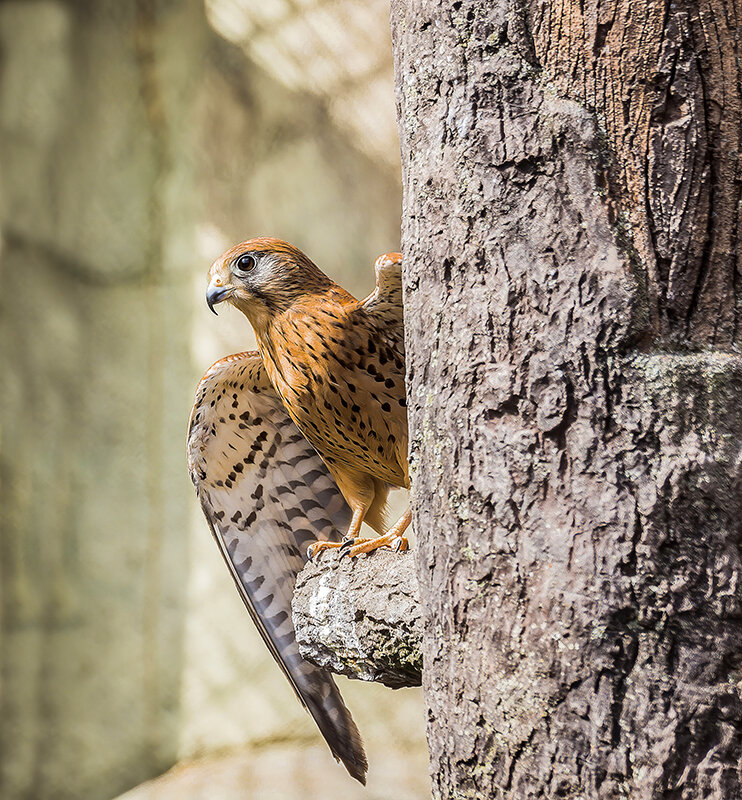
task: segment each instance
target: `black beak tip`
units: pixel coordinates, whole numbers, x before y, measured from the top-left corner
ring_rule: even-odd
[[[209,308],[215,315],[218,315],[215,306],[223,300],[224,300],[226,295],[228,295],[230,291],[230,287],[218,287],[218,288],[208,290],[206,296],[206,301]]]

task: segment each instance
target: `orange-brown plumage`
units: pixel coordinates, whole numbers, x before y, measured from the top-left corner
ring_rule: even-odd
[[[333,753],[359,781],[365,781],[366,761],[358,731],[329,674],[302,660],[294,635],[290,605],[295,579],[306,558],[332,546],[351,556],[386,545],[406,549],[403,534],[410,521],[409,511],[387,532],[385,517],[387,495],[391,486],[408,487],[404,352],[400,254],[385,254],[376,261],[376,289],[360,302],[336,284],[299,250],[277,239],[261,238],[242,242],[224,253],[210,268],[207,301],[211,308],[226,300],[242,311],[254,327],[260,353],[241,353],[214,364],[199,385],[189,427],[188,448],[189,469],[209,525],[243,599],[260,632],[299,697],[314,718]],[[382,535],[374,539],[357,539],[363,520]],[[339,542],[344,530],[349,541]]]
[[[407,430],[404,378],[404,351],[399,254],[388,254],[377,261],[377,290],[361,302],[336,284],[299,250],[278,239],[258,238],[234,246],[213,263],[210,272],[211,287],[228,290],[224,297],[248,317],[255,331],[261,356],[271,381],[291,417],[324,460],[353,511],[380,533],[384,530],[384,512],[389,486],[408,487]],[[244,256],[254,256],[257,264],[242,276],[234,265]],[[360,522],[350,532],[356,535]]]

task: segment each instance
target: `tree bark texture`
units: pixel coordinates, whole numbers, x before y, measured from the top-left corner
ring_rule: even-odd
[[[325,555],[307,564],[298,577],[292,607],[297,640],[303,657],[323,668],[352,678],[383,683],[392,688],[420,686],[422,666],[421,645],[422,627],[417,578],[412,555],[379,551],[371,557],[341,560],[334,554]]]
[[[739,2],[659,3],[630,0],[392,1],[392,13],[404,186],[403,230],[412,496],[424,624],[423,657],[434,797],[450,798],[742,798],[742,742],[740,564],[742,445],[742,363],[736,354],[739,274],[740,134]]]

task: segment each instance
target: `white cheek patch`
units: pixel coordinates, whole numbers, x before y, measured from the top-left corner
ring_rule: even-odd
[[[258,257],[256,266],[249,274],[249,278],[256,283],[258,287],[262,284],[271,282],[280,278],[282,265],[277,257],[273,254],[267,253]]]

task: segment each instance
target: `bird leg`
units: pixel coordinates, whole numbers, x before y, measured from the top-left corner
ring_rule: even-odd
[[[409,547],[407,538],[402,535],[411,522],[411,509],[408,509],[398,521],[387,533],[372,539],[349,539],[341,545],[341,558],[346,555],[350,557],[354,557],[362,553],[367,553],[382,547],[390,547],[396,552],[406,551]]]
[[[366,510],[366,508],[356,508],[353,513],[350,525],[346,534],[342,542],[320,541],[315,542],[307,547],[307,557],[310,562],[320,553],[325,550],[332,549],[337,549],[346,545],[348,541],[358,541],[356,537],[361,527]]]

